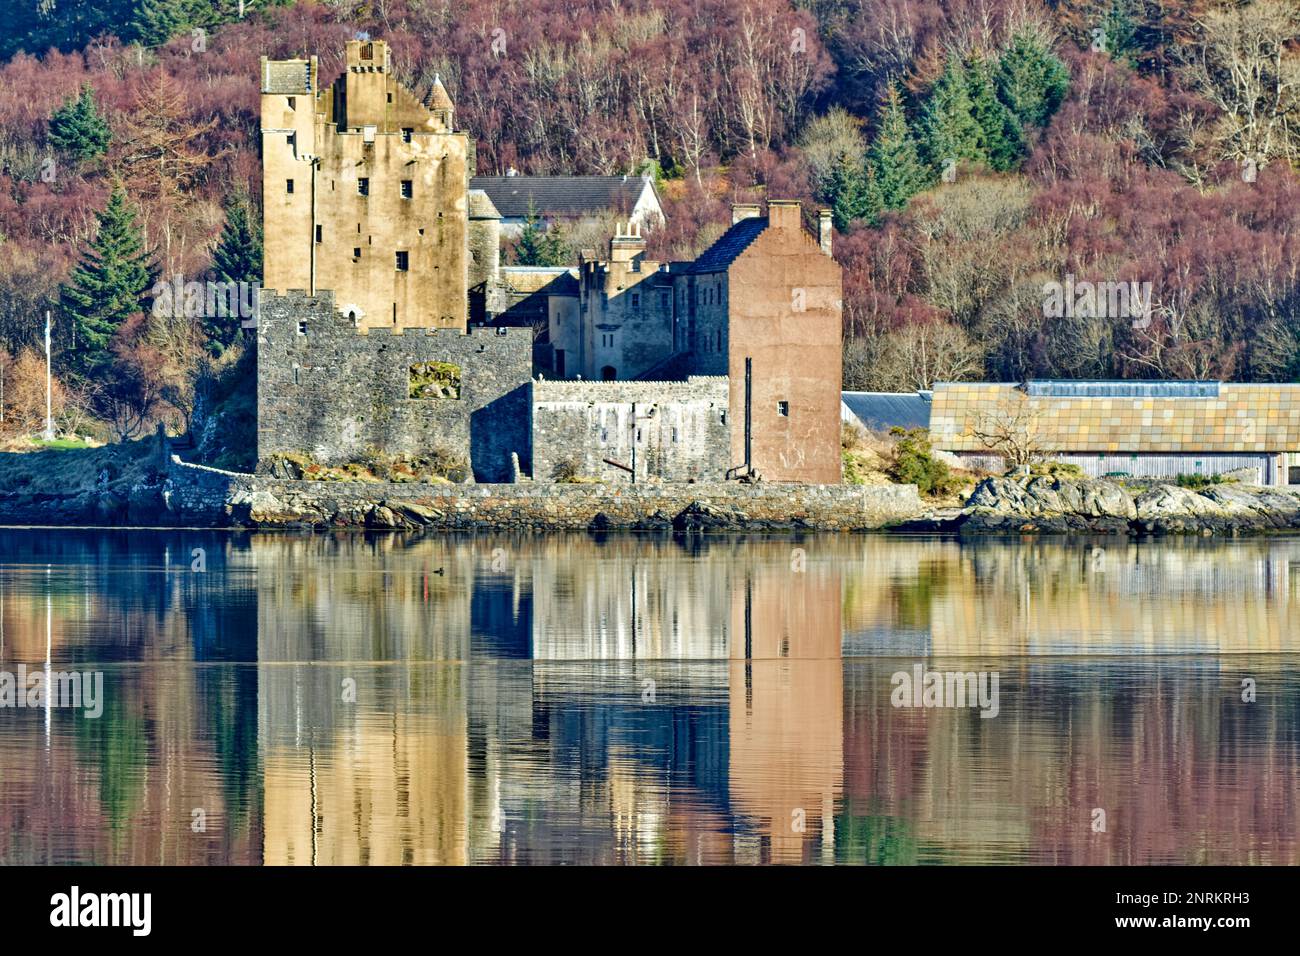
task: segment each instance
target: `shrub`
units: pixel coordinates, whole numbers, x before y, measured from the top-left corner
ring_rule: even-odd
[[[1030,474],[1036,476],[1046,476],[1075,479],[1084,477],[1084,470],[1079,464],[1051,461],[1047,461],[1034,464],[1030,466]]]
[[[1230,483],[1235,480],[1222,475],[1180,474],[1175,478],[1177,486],[1193,490],[1197,490],[1221,484]]]
[[[897,437],[889,472],[891,479],[898,483],[915,484],[921,494],[929,496],[942,496],[953,493],[958,486],[958,482],[947,465],[933,456],[927,430],[918,428],[907,431],[896,427],[890,432]]]
[[[552,479],[557,482],[564,483],[573,483],[580,480],[578,465],[575,459],[567,458],[557,461],[552,470]]]

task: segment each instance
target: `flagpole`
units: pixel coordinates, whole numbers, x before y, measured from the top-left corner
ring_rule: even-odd
[[[46,426],[44,435],[45,441],[52,441],[54,437],[54,431],[52,421],[52,385],[51,362],[51,316],[50,311],[46,309],[45,344],[45,349],[47,364],[46,389],[47,395],[47,407]]]

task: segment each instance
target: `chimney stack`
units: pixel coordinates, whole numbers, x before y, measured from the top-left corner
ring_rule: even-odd
[[[610,261],[630,263],[634,264],[631,271],[640,271],[635,266],[644,254],[646,247],[646,240],[641,234],[639,223],[632,221],[617,224],[615,236],[610,241]]]
[[[818,211],[818,238],[822,252],[828,256],[833,256],[833,243],[832,214],[830,209],[821,207]]]
[[[768,215],[770,228],[781,230],[795,231],[802,228],[801,211],[801,203],[797,200],[768,200]]]
[[[758,217],[760,214],[760,205],[756,203],[732,203],[732,224],[734,225],[744,219]]]

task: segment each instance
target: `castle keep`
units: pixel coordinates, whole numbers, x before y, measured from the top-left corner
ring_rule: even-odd
[[[262,61],[261,99],[265,241],[264,287],[271,289],[333,290],[339,310],[362,328],[462,328],[466,327],[468,136],[452,129],[454,106],[437,78],[421,99],[406,89],[392,75],[388,46],[380,41],[349,41],[344,75],[329,88],[319,89],[317,60]]]
[[[359,39],[347,44],[345,72],[330,88],[319,88],[317,58],[261,62],[265,284],[258,319],[258,457],[300,454],[325,464],[344,464],[374,453],[464,461],[466,478],[480,482],[572,480],[693,482],[738,479],[835,484],[840,481],[841,277],[831,253],[829,216],[807,226],[797,201],[736,207],[732,227],[693,263],[647,261],[645,237],[634,219],[618,230],[604,259],[585,249],[575,269],[527,269],[500,265],[501,214],[486,193],[468,188],[472,164],[469,137],[453,128],[454,103],[438,79],[419,97],[395,80],[386,43]]]

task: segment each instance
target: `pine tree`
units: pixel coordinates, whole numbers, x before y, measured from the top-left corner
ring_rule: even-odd
[[[1102,21],[1102,28],[1106,51],[1113,59],[1135,65],[1138,46],[1137,39],[1137,28],[1141,13],[1135,9],[1135,0],[1113,0],[1107,15]]]
[[[524,224],[515,248],[516,264],[527,266],[550,266],[562,264],[564,260],[564,244],[562,239],[549,231],[545,223],[541,219],[531,198]]]
[[[835,227],[842,232],[847,230],[852,223],[862,220],[872,224],[878,219],[881,209],[879,192],[875,187],[860,157],[841,153],[832,167],[826,183],[826,190]]]
[[[226,204],[226,219],[218,245],[214,251],[212,271],[218,281],[255,283],[262,278],[262,238],[260,226],[255,221],[247,195],[237,194]]]
[[[60,288],[60,302],[63,313],[72,319],[75,331],[74,371],[87,377],[102,373],[111,361],[110,342],[123,321],[142,310],[142,299],[155,281],[156,272],[123,191],[118,187],[113,192],[104,211],[98,214],[99,227],[95,238],[72,271],[69,283]]]
[[[112,137],[107,123],[98,110],[91,87],[86,84],[76,99],[69,98],[50,116],[48,137],[52,146],[83,161],[104,155]]]
[[[1022,157],[1025,147],[1023,134],[1018,121],[1008,108],[998,99],[992,66],[986,61],[977,58],[967,65],[968,92],[972,105],[972,114],[982,130],[982,145],[989,167],[998,172],[1005,172],[1015,167]]]
[[[156,47],[165,43],[173,36],[189,25],[189,17],[184,0],[139,0],[131,26],[131,32],[135,40],[145,47]]]
[[[931,90],[924,106],[920,124],[922,144],[926,160],[937,173],[950,161],[964,159],[987,163],[987,155],[983,147],[983,131],[973,115],[973,107],[968,92],[969,84],[964,67],[955,55],[949,55],[943,72]]]
[[[891,210],[904,208],[911,197],[928,185],[929,176],[920,158],[918,145],[909,126],[904,110],[902,96],[896,84],[891,86],[880,110],[876,135],[867,152],[867,166],[872,186],[877,192],[880,208]]]
[[[999,98],[1010,110],[1023,127],[1045,127],[1064,99],[1069,81],[1069,74],[1064,64],[1029,35],[1022,34],[1015,37],[1000,59],[996,77],[996,85]]]
[[[227,202],[225,223],[217,246],[213,253],[212,274],[217,282],[258,284],[262,277],[263,246],[261,229],[254,216],[249,197],[243,193],[238,193]],[[204,320],[204,329],[211,351],[219,355],[238,338],[240,324],[236,318],[229,316],[207,315]],[[241,292],[239,301],[246,301]]]

